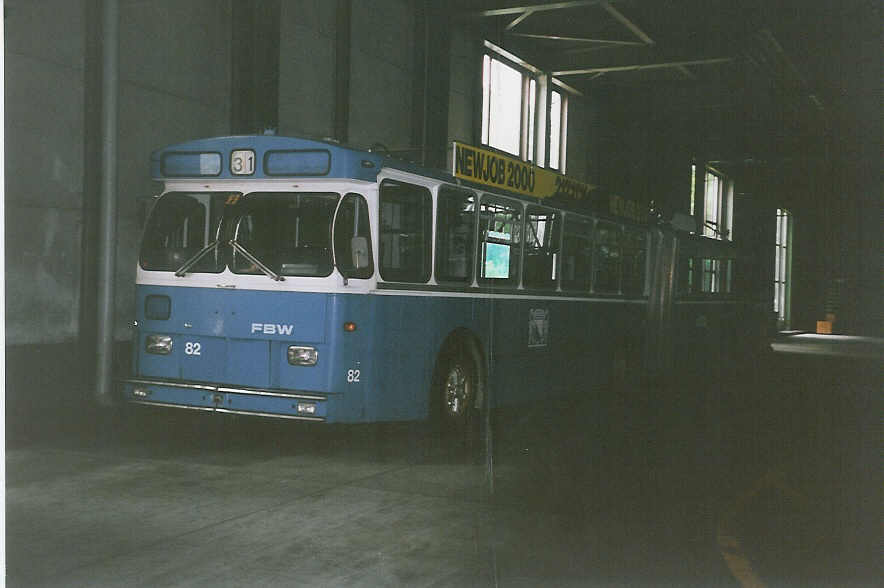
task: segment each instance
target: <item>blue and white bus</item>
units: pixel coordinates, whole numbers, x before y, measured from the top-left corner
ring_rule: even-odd
[[[676,284],[658,269],[669,230],[649,225],[638,210],[613,197],[610,202],[632,219],[582,210],[577,206],[589,187],[495,153],[455,143],[451,172],[431,171],[372,152],[315,140],[259,135],[204,139],[163,148],[151,156],[152,177],[163,184],[146,224],[137,268],[136,325],[132,376],[124,381],[125,400],[144,404],[335,423],[417,420],[435,417],[454,431],[465,431],[488,402],[489,383],[493,383],[495,406],[538,400],[575,389],[600,390],[622,366],[641,365],[654,323],[666,327],[666,311],[649,303],[656,298],[671,306]],[[669,288],[670,296],[656,297],[651,288]],[[534,197],[545,184],[550,193]]]

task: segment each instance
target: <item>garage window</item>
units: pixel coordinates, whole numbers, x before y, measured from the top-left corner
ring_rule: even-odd
[[[566,160],[568,91],[573,91],[560,81],[554,78],[516,56],[486,41],[486,52],[483,57],[482,131],[481,138],[482,144],[534,163],[564,173]]]
[[[707,169],[705,177],[705,186],[703,214],[703,235],[709,237],[722,240],[732,240],[732,225],[733,181],[717,171]]]

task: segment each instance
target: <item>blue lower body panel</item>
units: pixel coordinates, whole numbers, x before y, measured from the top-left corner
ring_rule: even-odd
[[[329,399],[326,395],[247,388],[233,388],[219,385],[171,382],[146,379],[130,379],[123,381],[125,399],[131,402],[149,405],[196,409],[200,410],[282,418],[288,418],[323,422],[327,420]]]

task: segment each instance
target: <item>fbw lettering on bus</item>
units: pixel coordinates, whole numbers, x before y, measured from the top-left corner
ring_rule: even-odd
[[[284,335],[291,335],[293,331],[294,325],[290,324],[260,323],[251,323],[251,334],[267,334],[271,335],[275,334]]]

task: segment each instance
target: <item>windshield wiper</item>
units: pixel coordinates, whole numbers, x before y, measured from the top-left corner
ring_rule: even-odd
[[[179,268],[175,272],[175,276],[179,277],[183,277],[189,269],[205,256],[210,251],[218,246],[220,240],[215,240],[214,242],[210,243],[189,259]]]
[[[235,250],[239,252],[249,261],[269,277],[276,281],[284,281],[284,278],[270,269],[256,257],[243,246],[234,239],[228,242]]]

